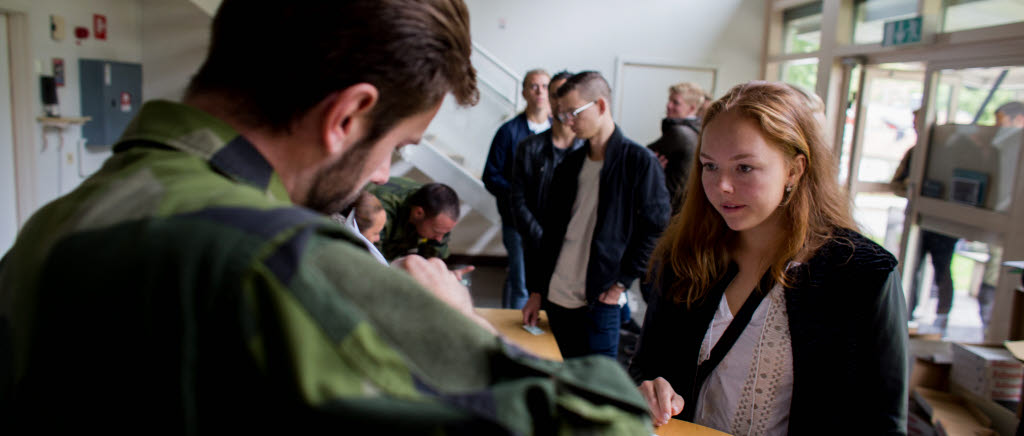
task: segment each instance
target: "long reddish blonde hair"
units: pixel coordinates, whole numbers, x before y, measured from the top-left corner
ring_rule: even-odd
[[[847,196],[839,187],[837,181],[838,163],[805,96],[786,84],[755,81],[736,86],[710,106],[703,120],[702,132],[719,115],[728,111],[736,111],[757,123],[768,142],[780,148],[791,164],[800,154],[806,157],[806,170],[781,205],[783,222],[788,225],[781,245],[770,261],[770,272],[775,281],[784,285],[788,284],[785,273],[786,264],[792,259],[807,258],[831,238],[836,228],[856,230]],[[689,305],[702,299],[727,270],[730,260],[730,252],[737,240],[738,232],[731,230],[707,198],[702,182],[703,166],[695,157],[686,189],[686,199],[679,213],[673,217],[652,255],[648,276],[663,284],[661,276],[670,271],[676,278],[663,293],[677,302],[685,302]],[[700,156],[703,135],[697,146],[695,156]]]

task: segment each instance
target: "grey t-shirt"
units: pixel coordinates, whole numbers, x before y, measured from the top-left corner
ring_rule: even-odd
[[[578,177],[578,190],[572,209],[572,216],[568,225],[560,253],[549,285],[548,300],[560,306],[571,309],[586,306],[586,272],[589,259],[591,243],[596,223],[596,214],[599,195],[599,177],[604,161],[596,161],[586,158]]]

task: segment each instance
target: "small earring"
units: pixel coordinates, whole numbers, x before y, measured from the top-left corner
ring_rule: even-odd
[[[787,185],[785,188],[785,192],[788,193],[790,193],[793,189],[793,185]]]

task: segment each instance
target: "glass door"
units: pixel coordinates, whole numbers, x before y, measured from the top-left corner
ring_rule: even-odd
[[[855,67],[853,71],[863,71],[861,80],[850,80],[850,94],[857,93],[846,112],[841,148],[841,182],[847,186],[854,204],[854,217],[861,228],[862,233],[898,256],[907,201],[905,183],[906,175],[904,159],[917,140],[914,112],[921,106],[926,68],[921,63],[890,63]]]
[[[935,293],[937,302],[918,304],[918,320],[942,329],[946,338],[965,341],[998,340],[1020,336],[1019,327],[1010,319],[1020,313],[1019,278],[1002,261],[1024,259],[1024,179],[1020,175],[1024,157],[1021,152],[1024,123],[1024,58],[929,65],[922,139],[915,148],[909,167],[906,189],[910,199],[905,221],[912,224],[904,228],[902,240],[907,255],[903,257],[904,287],[910,301],[926,301]]]

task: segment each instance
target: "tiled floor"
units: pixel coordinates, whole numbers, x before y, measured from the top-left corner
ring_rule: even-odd
[[[979,313],[977,300],[965,291],[955,291],[953,305],[950,312],[947,327],[942,338],[947,341],[978,343],[983,342],[984,338],[981,320]],[[937,304],[937,298],[927,298],[920,303],[914,312],[918,316],[916,322],[920,329],[925,330],[930,329],[935,319],[935,311]]]
[[[475,307],[494,308],[501,308],[502,289],[505,281],[506,271],[504,267],[482,266],[477,266],[475,270],[467,275],[470,282],[469,286]]]

